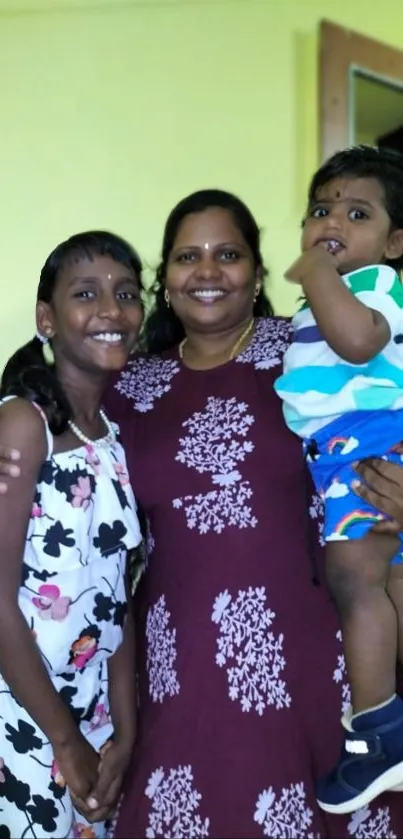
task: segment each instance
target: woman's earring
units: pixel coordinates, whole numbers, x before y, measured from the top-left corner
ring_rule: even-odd
[[[257,284],[255,290],[254,301],[255,303],[260,293],[261,289],[261,284]]]
[[[168,291],[169,290],[165,289],[164,294],[164,299],[167,307],[169,308],[171,304],[170,300],[170,296]]]

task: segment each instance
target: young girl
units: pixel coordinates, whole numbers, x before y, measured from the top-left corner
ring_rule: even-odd
[[[36,303],[37,336],[11,358],[4,371],[1,385],[0,430],[5,439],[17,441],[24,458],[20,476],[2,500],[0,515],[0,834],[6,837],[105,837],[107,819],[114,810],[135,736],[134,646],[132,621],[126,593],[126,555],[140,540],[136,508],[117,431],[100,407],[108,374],[125,366],[142,321],[140,258],[125,241],[108,233],[94,232],[75,235],[52,251],[42,269]],[[47,364],[42,347],[49,342],[55,362]]]
[[[303,439],[308,463],[325,504],[326,570],[329,588],[339,613],[352,698],[352,713],[343,719],[346,735],[343,752],[335,770],[317,785],[318,805],[332,813],[348,813],[369,803],[374,797],[403,783],[403,700],[396,695],[396,659],[403,656],[403,568],[399,538],[372,529],[383,517],[379,511],[361,500],[350,490],[356,476],[353,462],[377,455],[400,463],[401,457],[394,449],[403,436],[403,291],[400,279],[403,263],[403,158],[396,153],[370,147],[354,147],[338,153],[320,168],[311,181],[302,236],[302,254],[287,273],[288,279],[301,285],[305,302],[293,319],[294,339],[284,358],[284,375],[277,380],[276,390],[284,401],[284,413],[288,426]]]

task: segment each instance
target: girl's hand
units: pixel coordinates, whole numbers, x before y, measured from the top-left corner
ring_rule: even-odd
[[[355,464],[354,467],[359,477],[352,487],[355,493],[386,515],[390,516],[390,520],[380,522],[374,526],[373,531],[379,533],[398,534],[403,528],[403,466],[386,461],[381,458],[372,458]],[[403,443],[394,450],[403,454]],[[359,478],[363,479],[362,483]]]
[[[108,741],[100,751],[100,760],[98,768],[98,778],[90,794],[85,801],[86,809],[86,819],[92,823],[106,820],[114,815],[118,804],[123,782],[124,775],[129,765],[131,753],[123,743]]]
[[[54,755],[60,772],[71,794],[75,804],[88,821],[92,815],[92,808],[86,804],[86,800],[97,783],[100,758],[98,753],[77,730],[77,735],[66,745],[54,747]]]

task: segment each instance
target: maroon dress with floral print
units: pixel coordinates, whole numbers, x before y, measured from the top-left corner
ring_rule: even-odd
[[[317,809],[313,781],[337,759],[342,740],[340,717],[350,698],[336,616],[323,581],[320,541],[320,503],[313,493],[304,466],[300,441],[284,426],[281,404],[273,389],[290,336],[290,325],[283,319],[258,320],[253,340],[245,352],[229,363],[209,371],[193,371],[182,365],[176,350],[157,357],[135,359],[109,394],[108,412],[120,423],[134,491],[147,519],[148,565],[137,592],[140,706],[139,733],[115,835],[120,837],[212,837],[218,839],[233,837],[357,837],[403,837],[403,800],[398,793],[384,796],[349,817],[331,817]],[[321,585],[314,585],[313,578],[318,571]]]

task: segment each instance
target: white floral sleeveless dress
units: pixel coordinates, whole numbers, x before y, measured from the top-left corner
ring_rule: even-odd
[[[82,446],[67,452],[53,455],[53,439],[44,417],[48,446],[48,454],[39,476],[29,524],[23,561],[19,605],[31,629],[54,687],[67,705],[85,737],[99,750],[113,731],[109,715],[107,661],[121,643],[126,610],[126,598],[124,581],[127,551],[138,545],[141,539],[134,498],[128,478],[124,452],[119,441],[104,447]],[[0,674],[0,837],[22,837],[32,839],[72,837],[87,839],[104,837],[108,828],[104,823],[90,826],[75,810],[47,738],[15,698]]]

